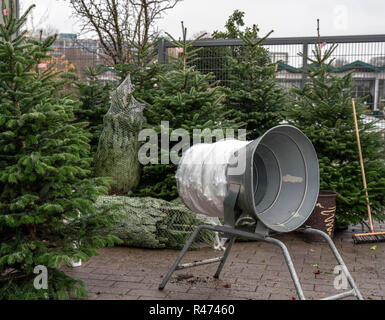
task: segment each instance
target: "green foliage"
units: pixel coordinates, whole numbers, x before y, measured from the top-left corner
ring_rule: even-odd
[[[87,129],[91,133],[90,141],[92,155],[96,152],[99,140],[99,138],[103,128],[103,118],[110,106],[110,92],[113,86],[112,82],[104,82],[98,78],[105,72],[105,67],[94,67],[87,67],[84,71],[87,78],[86,81],[76,81],[75,85],[78,90],[79,99],[82,104],[75,111],[76,118],[81,122],[89,122]]]
[[[242,50],[242,55],[238,57],[229,57],[229,87],[226,91],[226,105],[232,118],[237,118],[244,123],[246,123],[247,135],[248,140],[255,140],[269,129],[279,124],[282,119],[282,112],[285,102],[285,94],[283,90],[277,86],[276,73],[276,64],[271,61],[267,51],[262,45],[270,33],[265,37],[257,41],[255,40],[258,34],[254,33],[252,37],[240,35],[245,44]],[[254,29],[255,32],[259,29]]]
[[[225,31],[221,31],[217,30],[213,32],[212,37],[215,39],[235,39],[245,37],[252,37],[255,35],[257,27],[255,24],[251,27],[245,27],[244,17],[246,13],[238,10],[234,10],[232,14],[228,19],[225,25]],[[244,30],[241,29],[244,27]]]
[[[98,196],[107,192],[109,182],[101,178],[91,179],[88,135],[84,129],[85,123],[75,123],[74,109],[78,107],[79,102],[59,95],[63,83],[51,69],[42,71],[39,66],[48,53],[56,37],[52,36],[43,41],[28,40],[21,28],[33,6],[19,19],[14,18],[12,8],[9,15],[3,17],[5,23],[0,26],[0,299],[32,298],[43,299],[66,297],[71,294],[84,295],[84,289],[77,287],[78,283],[58,270],[61,264],[69,264],[71,259],[85,261],[97,253],[96,248],[112,244],[119,240],[115,237],[103,234],[102,229],[112,221],[112,215],[95,213],[93,202]],[[36,265],[45,265],[49,271],[49,290],[37,291],[32,289],[33,270]]]
[[[318,44],[313,52],[315,59],[307,58],[311,63],[306,71],[307,78],[304,88],[294,88],[292,104],[287,111],[289,122],[303,131],[313,143],[318,154],[320,169],[321,189],[338,192],[337,209],[336,216],[338,225],[353,223],[358,223],[367,218],[366,202],[361,175],[352,107],[352,73],[340,76],[334,74],[329,70],[334,59],[330,58],[337,46],[324,50]],[[374,218],[378,220],[384,220],[383,212],[385,208],[385,166],[383,158],[384,146],[384,139],[381,132],[374,132],[372,123],[365,123],[362,117],[364,109],[363,105],[358,105],[357,112],[364,160],[371,206]]]
[[[181,128],[189,132],[189,137],[193,137],[193,129],[223,129],[231,127],[237,130],[237,126],[233,121],[229,121],[223,106],[224,93],[217,85],[212,74],[202,74],[191,65],[196,61],[197,50],[192,47],[193,42],[187,42],[186,30],[182,23],[183,35],[183,41],[178,41],[171,37],[175,46],[181,50],[177,60],[172,64],[173,69],[158,77],[157,90],[153,91],[152,104],[147,106],[145,110],[145,116],[147,120],[147,127],[157,131],[159,138],[161,133],[171,135],[172,130]],[[144,165],[138,195],[172,200],[178,196],[175,177],[177,166],[173,164],[156,164]],[[161,128],[161,121],[169,121],[169,128]],[[160,154],[164,154],[168,159],[169,155],[169,150],[161,150]],[[170,149],[177,145],[180,141],[170,143]],[[203,35],[194,41],[198,41]]]

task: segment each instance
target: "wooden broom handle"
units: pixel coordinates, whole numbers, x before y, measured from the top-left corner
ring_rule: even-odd
[[[367,189],[367,185],[365,172],[363,159],[362,154],[360,139],[359,132],[358,123],[357,119],[355,103],[354,98],[352,101],[353,111],[355,126],[356,135],[358,147],[362,177],[363,183],[365,190],[367,205],[368,214],[370,227],[370,232],[373,233],[374,231],[372,220],[371,210],[370,205],[368,193]]]

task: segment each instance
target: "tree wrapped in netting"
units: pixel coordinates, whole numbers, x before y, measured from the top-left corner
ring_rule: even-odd
[[[138,184],[140,179],[140,165],[138,159],[138,152],[139,148],[138,135],[144,122],[143,109],[144,111],[144,105],[138,102],[133,96],[133,87],[129,74],[119,87],[111,93],[111,97],[110,108],[104,118],[103,123],[104,127],[100,137],[97,152],[95,158],[95,172],[96,176],[105,177],[110,177],[114,180],[110,190],[110,194],[117,194],[121,195],[125,194],[129,191],[134,190]]]
[[[183,204],[168,202],[164,200],[151,198],[138,198],[118,196],[102,196],[97,199],[96,206],[98,211],[114,213],[120,217],[118,222],[113,226],[106,229],[106,233],[110,233],[121,239],[126,246],[149,248],[171,248],[178,249],[182,248],[189,237],[196,227],[203,224],[212,223],[200,215],[192,212]],[[213,244],[213,233],[209,231],[201,231],[199,239],[209,244]]]

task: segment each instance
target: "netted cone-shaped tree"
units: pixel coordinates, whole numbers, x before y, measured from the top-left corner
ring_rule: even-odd
[[[103,122],[104,126],[99,141],[99,143],[95,158],[95,175],[101,177],[111,177],[113,181],[110,190],[110,194],[116,194],[123,195],[135,189],[139,183],[140,177],[140,164],[138,158],[138,153],[140,145],[138,139],[138,135],[142,127],[144,120],[143,113],[144,105],[138,102],[133,96],[133,88],[129,74],[119,87],[111,93],[111,105],[109,110],[105,116]]]

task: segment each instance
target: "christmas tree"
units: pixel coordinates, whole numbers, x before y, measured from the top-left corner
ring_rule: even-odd
[[[138,45],[133,42],[130,43],[133,49],[131,54],[132,58],[131,63],[120,63],[115,65],[114,67],[116,75],[120,78],[122,83],[129,74],[135,89],[134,93],[134,97],[140,101],[151,105],[153,103],[152,99],[157,94],[153,92],[157,90],[158,75],[166,72],[168,68],[167,64],[158,63],[155,49],[155,41],[147,44]]]
[[[271,32],[265,37],[257,41],[258,29],[255,24],[252,29],[247,32],[247,35],[239,35],[245,44],[242,48],[242,55],[229,57],[229,88],[226,92],[226,105],[230,113],[231,117],[239,119],[246,124],[247,134],[247,140],[255,140],[269,129],[279,124],[282,119],[282,113],[285,102],[285,94],[282,88],[278,88],[276,77],[276,63],[272,62],[266,49],[262,45]]]
[[[338,192],[337,208],[336,215],[338,226],[359,223],[367,218],[366,202],[361,175],[352,107],[352,73],[341,75],[333,74],[331,66],[333,62],[332,55],[337,45],[325,46],[319,42],[313,51],[314,58],[307,57],[309,65],[306,71],[306,82],[303,88],[293,88],[293,100],[287,112],[289,122],[303,131],[313,143],[318,154],[320,169],[321,189]],[[385,143],[381,133],[375,132],[372,123],[367,123],[362,116],[365,107],[361,104],[357,108],[357,114],[362,145],[371,207],[374,218],[380,220],[384,219],[383,213],[385,206],[385,165],[383,161],[383,152]]]
[[[147,127],[157,131],[159,138],[161,133],[171,135],[172,130],[179,129],[185,129],[188,133],[188,143],[182,147],[187,148],[194,138],[193,129],[209,129],[213,130],[218,129],[232,128],[237,129],[235,122],[228,119],[222,103],[224,98],[223,92],[217,85],[212,74],[203,74],[195,69],[194,64],[196,57],[197,49],[193,49],[193,43],[205,35],[199,37],[191,42],[187,42],[187,31],[182,22],[183,39],[179,41],[168,35],[172,40],[173,44],[178,48],[179,54],[177,60],[173,65],[173,70],[158,76],[157,88],[152,99],[153,103],[145,108],[145,116],[147,120]],[[175,199],[178,195],[175,177],[177,165],[173,163],[161,164],[160,158],[170,160],[170,151],[162,149],[159,156],[159,160],[157,164],[144,165],[138,195],[147,196],[168,200]],[[170,142],[170,150],[176,145],[184,141]],[[162,127],[162,121],[169,121],[169,128]]]
[[[84,72],[87,78],[86,81],[76,81],[75,85],[78,90],[79,95],[79,99],[82,103],[80,107],[75,110],[75,116],[80,121],[85,121],[89,123],[88,130],[91,134],[91,138],[90,142],[92,154],[96,152],[98,146],[99,138],[103,128],[103,118],[110,106],[110,92],[113,86],[111,82],[104,82],[98,78],[105,72],[105,67],[92,66],[85,69]]]
[[[133,88],[129,74],[118,88],[111,93],[111,102],[110,107],[103,120],[103,128],[95,157],[95,175],[101,177],[112,177],[111,194],[125,195],[130,191],[134,190],[138,185],[140,177],[140,164],[138,158],[139,143],[138,139],[138,135],[142,128],[143,122],[143,113],[144,105],[138,102],[133,96]]]
[[[73,110],[78,106],[78,102],[61,96],[60,91],[63,83],[57,80],[56,74],[42,62],[50,51],[50,47],[55,40],[55,35],[43,41],[28,40],[22,28],[33,5],[19,19],[15,19],[12,1],[10,11],[2,10],[4,24],[0,24],[0,299],[46,299],[67,298],[72,293],[82,297],[85,293],[82,283],[69,277],[59,270],[62,264],[70,265],[70,261],[85,260],[97,253],[95,248],[114,243],[118,238],[102,234],[102,229],[110,223],[112,216],[96,212],[93,203],[98,196],[107,192],[108,185],[105,179],[91,179],[88,135],[84,129],[84,124],[75,122]],[[36,266],[47,270],[47,288],[35,289],[34,284]],[[2,9],[6,3],[2,0]]]

